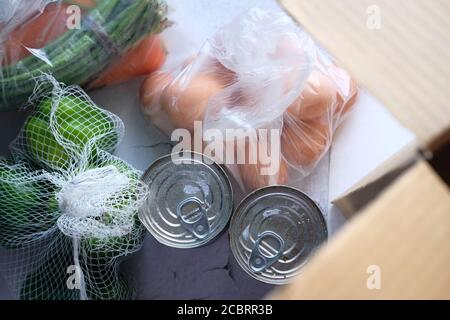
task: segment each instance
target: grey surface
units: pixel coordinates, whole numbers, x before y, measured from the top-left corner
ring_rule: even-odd
[[[123,266],[133,273],[139,299],[260,299],[273,287],[257,281],[247,275],[237,264],[230,251],[227,231],[214,241],[206,246],[200,248],[183,250],[163,246],[150,236],[145,239],[144,248]]]
[[[27,116],[28,116],[29,112],[25,111],[18,112],[4,112],[0,113],[0,156],[9,156],[9,144],[17,135]]]

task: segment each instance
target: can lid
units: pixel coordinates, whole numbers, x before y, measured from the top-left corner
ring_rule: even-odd
[[[151,234],[161,243],[172,247],[183,248],[191,248],[201,246],[216,237],[227,225],[233,209],[232,187],[224,170],[210,159],[201,154],[193,152],[186,152],[183,154],[172,157],[172,155],[165,156],[155,161],[144,174],[141,180],[149,186],[149,196],[139,212],[139,217],[141,221]]]
[[[257,190],[249,195],[241,202],[233,215],[230,225],[230,243],[233,254],[241,267],[254,278],[267,283],[276,284],[285,284],[298,274],[310,255],[323,242],[327,240],[327,229],[325,220],[319,208],[314,201],[297,189],[285,186],[271,186]]]

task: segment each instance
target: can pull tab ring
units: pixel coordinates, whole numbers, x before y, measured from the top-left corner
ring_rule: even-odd
[[[196,238],[200,239],[204,239],[209,235],[210,231],[210,225],[209,225],[207,213],[204,207],[204,203],[200,199],[196,197],[189,197],[180,202],[177,206],[176,210],[177,216],[183,228],[193,234]],[[188,220],[182,213],[182,209],[189,204],[192,204],[196,206],[198,210],[194,210],[188,215],[192,217],[195,213],[199,215],[193,220]]]
[[[281,236],[276,233],[272,231],[265,231],[260,234],[256,240],[251,253],[248,264],[250,268],[253,272],[257,273],[261,272],[265,270],[278,260],[278,258],[282,255],[284,248],[285,243]],[[276,242],[278,248],[275,254],[269,256],[262,253],[261,247],[261,243],[264,239],[266,241],[270,239]]]

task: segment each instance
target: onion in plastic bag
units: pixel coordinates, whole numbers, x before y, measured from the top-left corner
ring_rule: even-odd
[[[225,27],[205,43],[197,55],[175,70],[167,70],[145,79],[141,89],[142,113],[156,126],[169,135],[177,128],[185,128],[193,132],[195,121],[202,121],[203,134],[211,129],[219,130],[224,138],[228,129],[257,130],[278,130],[279,134],[269,138],[268,145],[279,145],[279,154],[271,154],[278,167],[277,173],[263,174],[260,169],[266,166],[259,155],[252,163],[226,163],[240,183],[249,190],[273,184],[287,184],[290,178],[297,175],[305,176],[310,173],[328,150],[332,141],[334,131],[354,104],[358,89],[356,83],[346,71],[338,67],[314,42],[307,33],[297,26],[286,14],[254,8]],[[238,152],[260,142],[261,138],[257,135],[256,140],[246,142],[232,152]],[[246,139],[245,134],[237,139]],[[223,144],[230,142],[223,138]]]

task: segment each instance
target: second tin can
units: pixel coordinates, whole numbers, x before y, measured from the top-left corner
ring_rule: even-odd
[[[229,230],[230,236],[230,243],[233,254],[240,266],[253,277],[264,282],[274,284],[285,284],[298,274],[310,255],[317,249],[319,245],[327,239],[327,227],[323,216],[318,206],[307,195],[296,189],[285,186],[272,186],[257,190],[246,197],[239,205],[232,217]]]
[[[142,181],[149,186],[149,196],[139,212],[139,217],[141,221],[151,234],[161,243],[172,247],[183,248],[191,248],[203,245],[217,236],[227,225],[233,209],[232,187],[224,170],[210,159],[201,154],[193,152],[186,152],[181,155],[177,154],[165,156],[155,161],[143,175]]]

